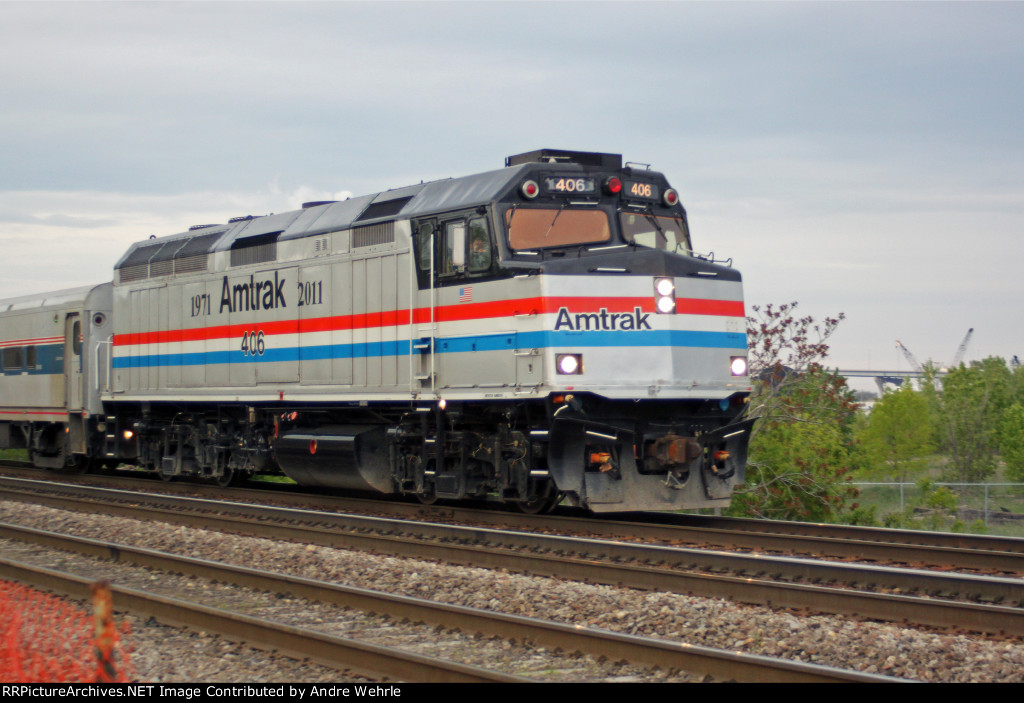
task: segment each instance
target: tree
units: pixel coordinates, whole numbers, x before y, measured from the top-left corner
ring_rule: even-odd
[[[1006,467],[1006,475],[1011,481],[1024,482],[1024,403],[1015,402],[1004,412],[999,425],[999,448]]]
[[[817,323],[810,317],[794,317],[796,303],[785,305],[752,306],[754,315],[748,318],[748,340],[750,367],[755,386],[747,413],[759,419],[752,432],[746,483],[735,495],[729,514],[797,520],[836,521],[844,511],[855,507],[856,489],[849,484],[854,448],[851,425],[856,408],[844,379],[822,367],[829,347],[826,343],[844,315]]]
[[[872,466],[871,474],[884,471],[886,475],[900,482],[905,482],[909,474],[919,472],[923,467],[923,458],[933,451],[931,424],[927,398],[921,393],[914,390],[908,383],[899,390],[886,392],[874,406],[860,435],[861,442]]]
[[[975,361],[968,367],[961,365],[942,379],[942,391],[935,396],[938,409],[937,436],[941,447],[950,454],[952,474],[950,478],[962,482],[978,482],[995,473],[998,443],[997,432],[1003,411],[1010,405],[1012,376],[1003,359],[990,357],[982,361]]]

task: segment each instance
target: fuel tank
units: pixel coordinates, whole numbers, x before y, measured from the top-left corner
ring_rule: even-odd
[[[291,430],[281,434],[274,443],[274,453],[281,470],[289,477],[301,485],[364,491],[393,492],[393,483],[388,459],[389,455],[384,425],[326,425],[316,428]]]

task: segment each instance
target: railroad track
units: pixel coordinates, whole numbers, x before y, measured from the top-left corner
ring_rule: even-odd
[[[154,482],[151,477],[133,478],[125,476],[63,476],[2,462],[0,468],[12,477],[73,481],[80,484],[187,495],[235,501],[428,520],[522,531],[549,532],[675,546],[687,546],[783,555],[808,555],[829,559],[1013,575],[1024,575],[1024,540],[1015,538],[836,525],[664,513],[636,513],[596,518],[570,510],[547,516],[526,516],[502,510],[456,506],[424,506],[417,503],[385,501],[378,498],[353,498],[311,493],[290,485],[293,490],[280,490],[280,484],[264,484],[260,487],[226,489],[206,484]]]
[[[156,618],[168,624],[215,633],[234,640],[241,640],[260,648],[270,649],[291,657],[308,660],[373,679],[452,683],[527,682],[528,678],[447,661],[441,658],[418,655],[347,638],[333,636],[178,598],[167,597],[133,588],[111,586],[111,592],[118,607],[139,615]],[[93,579],[0,558],[0,573],[6,578],[82,600],[88,599]]]
[[[446,604],[225,564],[10,525],[0,525],[0,538],[174,574],[304,599],[311,603],[386,615],[392,620],[426,624],[408,635],[417,641],[437,639],[437,628],[537,645],[566,652],[580,652],[616,662],[623,661],[669,671],[688,671],[722,680],[810,682],[858,682],[893,681],[885,677],[796,662],[665,641]],[[117,588],[114,597],[133,610],[177,624],[200,628],[300,657],[376,679],[458,682],[522,682],[535,679],[401,651],[325,634],[127,588]],[[89,580],[3,559],[0,570],[35,585],[81,597],[88,590]],[[589,677],[599,675],[590,669]]]
[[[169,496],[147,496],[108,489],[81,487],[59,489],[92,496],[88,499],[44,495],[53,489],[26,481],[3,481],[2,497],[65,507],[72,501],[75,510],[124,515],[269,538],[493,568],[519,572],[709,597],[726,597],[743,602],[982,632],[1024,635],[1024,581],[1017,579],[831,562],[528,533],[260,506]]]

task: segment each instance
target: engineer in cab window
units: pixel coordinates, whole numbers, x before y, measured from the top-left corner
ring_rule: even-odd
[[[479,220],[471,220],[470,225],[470,244],[469,273],[479,273],[489,271],[491,263],[491,246],[486,226]]]

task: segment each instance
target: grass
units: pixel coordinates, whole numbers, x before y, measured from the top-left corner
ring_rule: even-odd
[[[903,520],[905,526],[946,531],[958,531],[1017,537],[1024,537],[1024,519],[1016,516],[1024,516],[1024,485],[997,485],[1013,483],[1005,474],[1005,468],[1000,463],[995,474],[979,484],[939,486],[938,484],[955,482],[943,479],[948,476],[948,458],[939,455],[928,458],[926,468],[905,479],[902,493],[903,516],[913,509],[918,508],[917,517]],[[875,518],[882,523],[895,522],[901,513],[901,491],[898,485],[861,486],[859,503],[863,508],[874,509]],[[854,481],[866,483],[895,483],[895,479],[876,478]],[[931,511],[923,517],[920,512],[922,508]],[[925,480],[930,483],[921,489]]]

